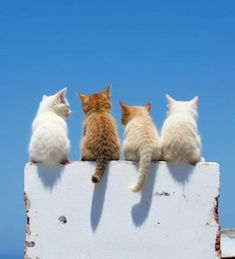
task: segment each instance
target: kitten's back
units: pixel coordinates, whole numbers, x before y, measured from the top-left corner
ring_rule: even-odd
[[[161,147],[160,138],[158,134],[157,130],[149,114],[150,108],[150,103],[143,107],[128,106],[122,102],[120,102],[121,107],[123,111],[122,118],[122,122],[125,127],[125,137],[123,145],[124,152],[126,159],[130,160],[139,161],[139,166],[138,173],[139,175],[137,180],[130,188],[133,192],[137,192],[142,189],[147,178],[151,163],[152,160],[157,161],[161,158]]]
[[[46,100],[44,97],[40,104],[38,112],[33,122],[32,127],[32,135],[30,140],[29,149],[30,160],[34,162],[39,162],[48,165],[54,165],[66,161],[68,153],[70,146],[70,142],[67,136],[67,124],[62,116],[62,112],[70,112],[67,104],[62,104],[58,103],[59,106],[55,107],[53,106],[58,104],[55,102],[54,104],[54,98],[56,101],[57,95],[49,97],[48,96]],[[60,92],[56,94],[60,94]]]
[[[83,109],[86,115],[84,126],[84,136],[81,143],[81,148],[82,160],[96,160],[96,167],[95,172],[92,177],[92,181],[96,183],[100,181],[105,170],[106,165],[107,161],[112,160],[118,160],[120,153],[120,144],[118,134],[115,123],[115,121],[110,113],[111,106],[110,97],[110,85],[104,91],[89,96],[82,94],[78,93],[78,95],[82,101]]]
[[[169,106],[169,114],[164,123],[161,134],[162,142],[162,146],[163,160],[179,163],[191,163],[193,164],[200,161],[201,151],[201,141],[198,132],[196,120],[197,118],[197,100],[192,100],[188,102],[177,102],[172,97],[168,98]]]

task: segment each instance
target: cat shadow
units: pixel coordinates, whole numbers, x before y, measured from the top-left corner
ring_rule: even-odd
[[[168,169],[173,179],[179,183],[180,183],[184,186],[183,187],[188,183],[193,172],[195,168],[195,166],[188,164],[183,166],[167,162],[169,163],[166,163]]]
[[[91,210],[90,215],[90,222],[92,229],[93,232],[95,232],[98,226],[102,215],[105,197],[105,193],[106,193],[108,179],[109,171],[109,164],[107,164],[105,171],[101,180],[99,183],[95,184],[93,193]]]
[[[144,224],[144,223],[148,217],[152,201],[154,189],[155,180],[156,178],[159,165],[156,163],[152,163],[147,181],[144,186],[140,194],[141,195],[139,203],[135,204],[132,208],[131,212],[132,216],[132,220],[135,225],[135,226],[139,227]]]
[[[37,164],[37,172],[38,176],[42,183],[45,188],[45,189],[49,189],[51,191],[60,179],[64,171],[64,165],[58,165],[51,167],[53,166],[46,166],[42,164]]]

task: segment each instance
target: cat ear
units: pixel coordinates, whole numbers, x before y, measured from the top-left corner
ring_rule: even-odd
[[[56,98],[57,103],[58,102],[61,102],[65,97],[66,91],[67,93],[67,88],[63,88],[63,89],[55,94]]]
[[[109,84],[108,85],[104,90],[103,93],[107,94],[109,96],[110,95],[111,87],[113,85]]]
[[[44,100],[49,97],[45,95],[43,95],[42,98],[42,100]]]
[[[128,110],[128,106],[124,103],[125,102],[119,101],[121,109],[125,112],[129,111]]]
[[[198,108],[198,96],[194,97],[194,98],[190,100],[191,106],[196,109]]]
[[[80,96],[81,101],[84,102],[84,100],[85,100],[87,96],[84,94],[82,94],[78,92],[76,94],[79,98]]]
[[[169,106],[170,105],[176,102],[176,100],[167,94],[166,93],[166,98],[168,102]]]
[[[149,113],[151,109],[151,103],[147,103],[145,106],[146,109]]]

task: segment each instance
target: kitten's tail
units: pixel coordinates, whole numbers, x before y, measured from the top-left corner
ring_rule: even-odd
[[[95,172],[92,177],[92,181],[93,183],[97,183],[100,182],[101,179],[104,173],[106,165],[107,162],[106,157],[105,155],[99,155],[101,156],[97,158],[96,163],[96,167]]]
[[[140,153],[139,170],[138,169],[139,176],[137,181],[134,185],[130,186],[130,190],[134,192],[139,192],[143,187],[145,182],[148,175],[151,164],[151,161],[153,152],[153,148],[151,144],[147,144]]]

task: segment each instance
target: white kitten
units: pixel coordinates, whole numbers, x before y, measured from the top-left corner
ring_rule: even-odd
[[[123,145],[124,153],[126,160],[139,161],[139,167],[138,174],[139,172],[139,177],[136,183],[129,188],[134,192],[138,192],[142,189],[148,175],[149,169],[152,161],[158,161],[161,156],[161,149],[160,138],[156,128],[152,121],[149,112],[151,107],[149,103],[145,107],[137,106],[128,106],[122,102],[120,102],[121,107],[123,112],[122,115],[122,123],[125,127],[125,137]]]
[[[65,163],[68,161],[68,157],[67,157],[70,146],[70,142],[67,135],[67,125],[64,119],[70,115],[71,113],[68,102],[65,97],[66,89],[65,87],[64,89],[55,94],[51,96],[43,96],[42,100],[40,103],[38,111],[32,125],[32,134],[29,146],[29,154],[31,162],[39,162],[48,165],[54,165],[60,163]]]
[[[168,102],[168,116],[165,121],[161,132],[163,160],[168,161],[179,163],[189,163],[194,164],[200,161],[201,153],[201,142],[197,126],[197,120],[198,114],[197,110],[198,106],[198,96],[189,101],[175,101],[171,96],[166,95]]]

